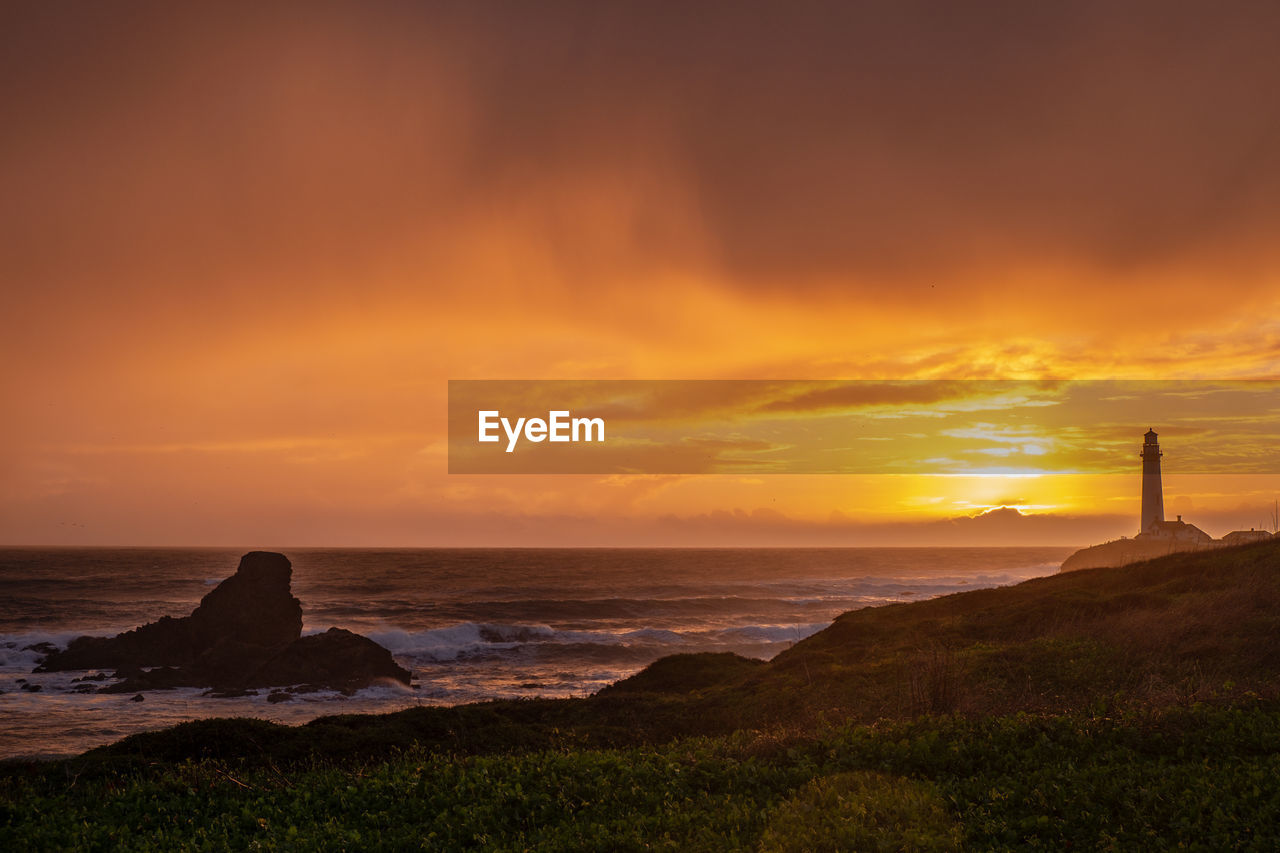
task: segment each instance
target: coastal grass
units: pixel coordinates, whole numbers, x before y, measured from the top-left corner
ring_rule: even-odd
[[[1280,682],[1280,540],[1170,556],[1118,568],[1084,570],[1038,578],[1013,586],[960,593],[918,602],[862,609],[840,615],[831,626],[777,656],[768,666],[744,674],[736,684],[714,687],[739,706],[746,700],[760,720],[880,719],[930,713],[997,714],[1079,712],[1103,701],[1145,707],[1213,700],[1235,689],[1274,695]]]
[[[0,774],[0,849],[132,849],[747,850],[1278,849],[1280,833],[1280,710],[1259,701],[1141,713],[991,717],[925,716],[915,720],[843,726],[791,738],[745,733],[623,749],[564,748],[483,755],[459,754],[413,746],[393,756],[365,763],[324,761],[284,769],[246,762],[205,759],[138,767],[112,776],[76,777],[71,765],[36,766]]]

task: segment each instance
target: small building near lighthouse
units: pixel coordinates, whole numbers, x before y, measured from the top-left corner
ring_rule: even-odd
[[[1240,530],[1229,533],[1222,537],[1221,542],[1225,545],[1229,546],[1234,545],[1240,545],[1269,540],[1273,538],[1273,534],[1265,530],[1257,530],[1252,528],[1249,530]]]
[[[1154,521],[1141,533],[1135,536],[1135,540],[1169,541],[1192,546],[1208,546],[1217,542],[1211,536],[1196,526],[1182,521],[1180,514],[1175,521]]]

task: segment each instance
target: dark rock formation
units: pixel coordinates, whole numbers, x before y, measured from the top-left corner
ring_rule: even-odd
[[[302,637],[257,669],[246,681],[251,686],[269,687],[275,685],[300,683],[325,685],[343,690],[353,690],[379,680],[390,680],[408,684],[411,673],[396,664],[387,650],[366,637],[335,627],[324,633]]]
[[[661,658],[633,676],[605,687],[597,695],[611,695],[627,693],[653,693],[673,695],[687,695],[742,679],[759,671],[765,662],[725,652],[721,653],[684,653]]]
[[[291,566],[284,554],[253,551],[242,558],[237,572],[208,593],[189,617],[167,617],[113,637],[78,637],[63,651],[52,651],[36,672],[115,668],[118,682],[101,691],[115,693],[182,687],[209,687],[222,694],[239,694],[251,688],[298,684],[350,692],[386,678],[407,684],[411,674],[396,664],[387,650],[369,639],[335,627],[320,635],[301,637],[302,617],[300,602],[290,594]]]
[[[50,653],[38,671],[55,671],[127,667],[191,665],[229,639],[245,645],[269,649],[280,648],[300,637],[302,621],[300,602],[290,594],[291,566],[285,555],[267,552],[252,552],[242,557],[237,572],[206,595],[190,616],[180,618],[166,617],[112,638],[80,637],[73,640],[65,651]]]

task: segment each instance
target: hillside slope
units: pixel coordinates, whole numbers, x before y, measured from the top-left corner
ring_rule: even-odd
[[[842,614],[830,627],[795,645],[765,666],[742,670],[738,678],[705,686],[691,684],[686,694],[712,704],[728,703],[756,722],[783,722],[814,718],[867,720],[929,712],[1068,711],[1101,701],[1164,705],[1248,690],[1270,695],[1280,684],[1280,541],[1203,552],[1175,554],[1119,568],[1084,570],[1032,580],[1010,587],[972,591],[925,601],[863,609]]]

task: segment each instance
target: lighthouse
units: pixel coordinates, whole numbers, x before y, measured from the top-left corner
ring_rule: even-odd
[[[1161,453],[1157,439],[1157,434],[1152,428],[1144,436],[1145,440],[1140,455],[1143,461],[1142,482],[1141,533],[1151,531],[1153,524],[1164,522],[1162,489],[1160,463]]]
[[[1083,549],[1070,556],[1062,565],[1061,571],[1127,565],[1177,552],[1190,551],[1261,540],[1271,536],[1264,531],[1241,531],[1231,534],[1232,543],[1214,539],[1195,525],[1183,521],[1180,514],[1175,521],[1164,521],[1161,473],[1161,453],[1156,432],[1151,428],[1145,435],[1140,455],[1143,461],[1142,484],[1141,531],[1131,539],[1120,539]]]

